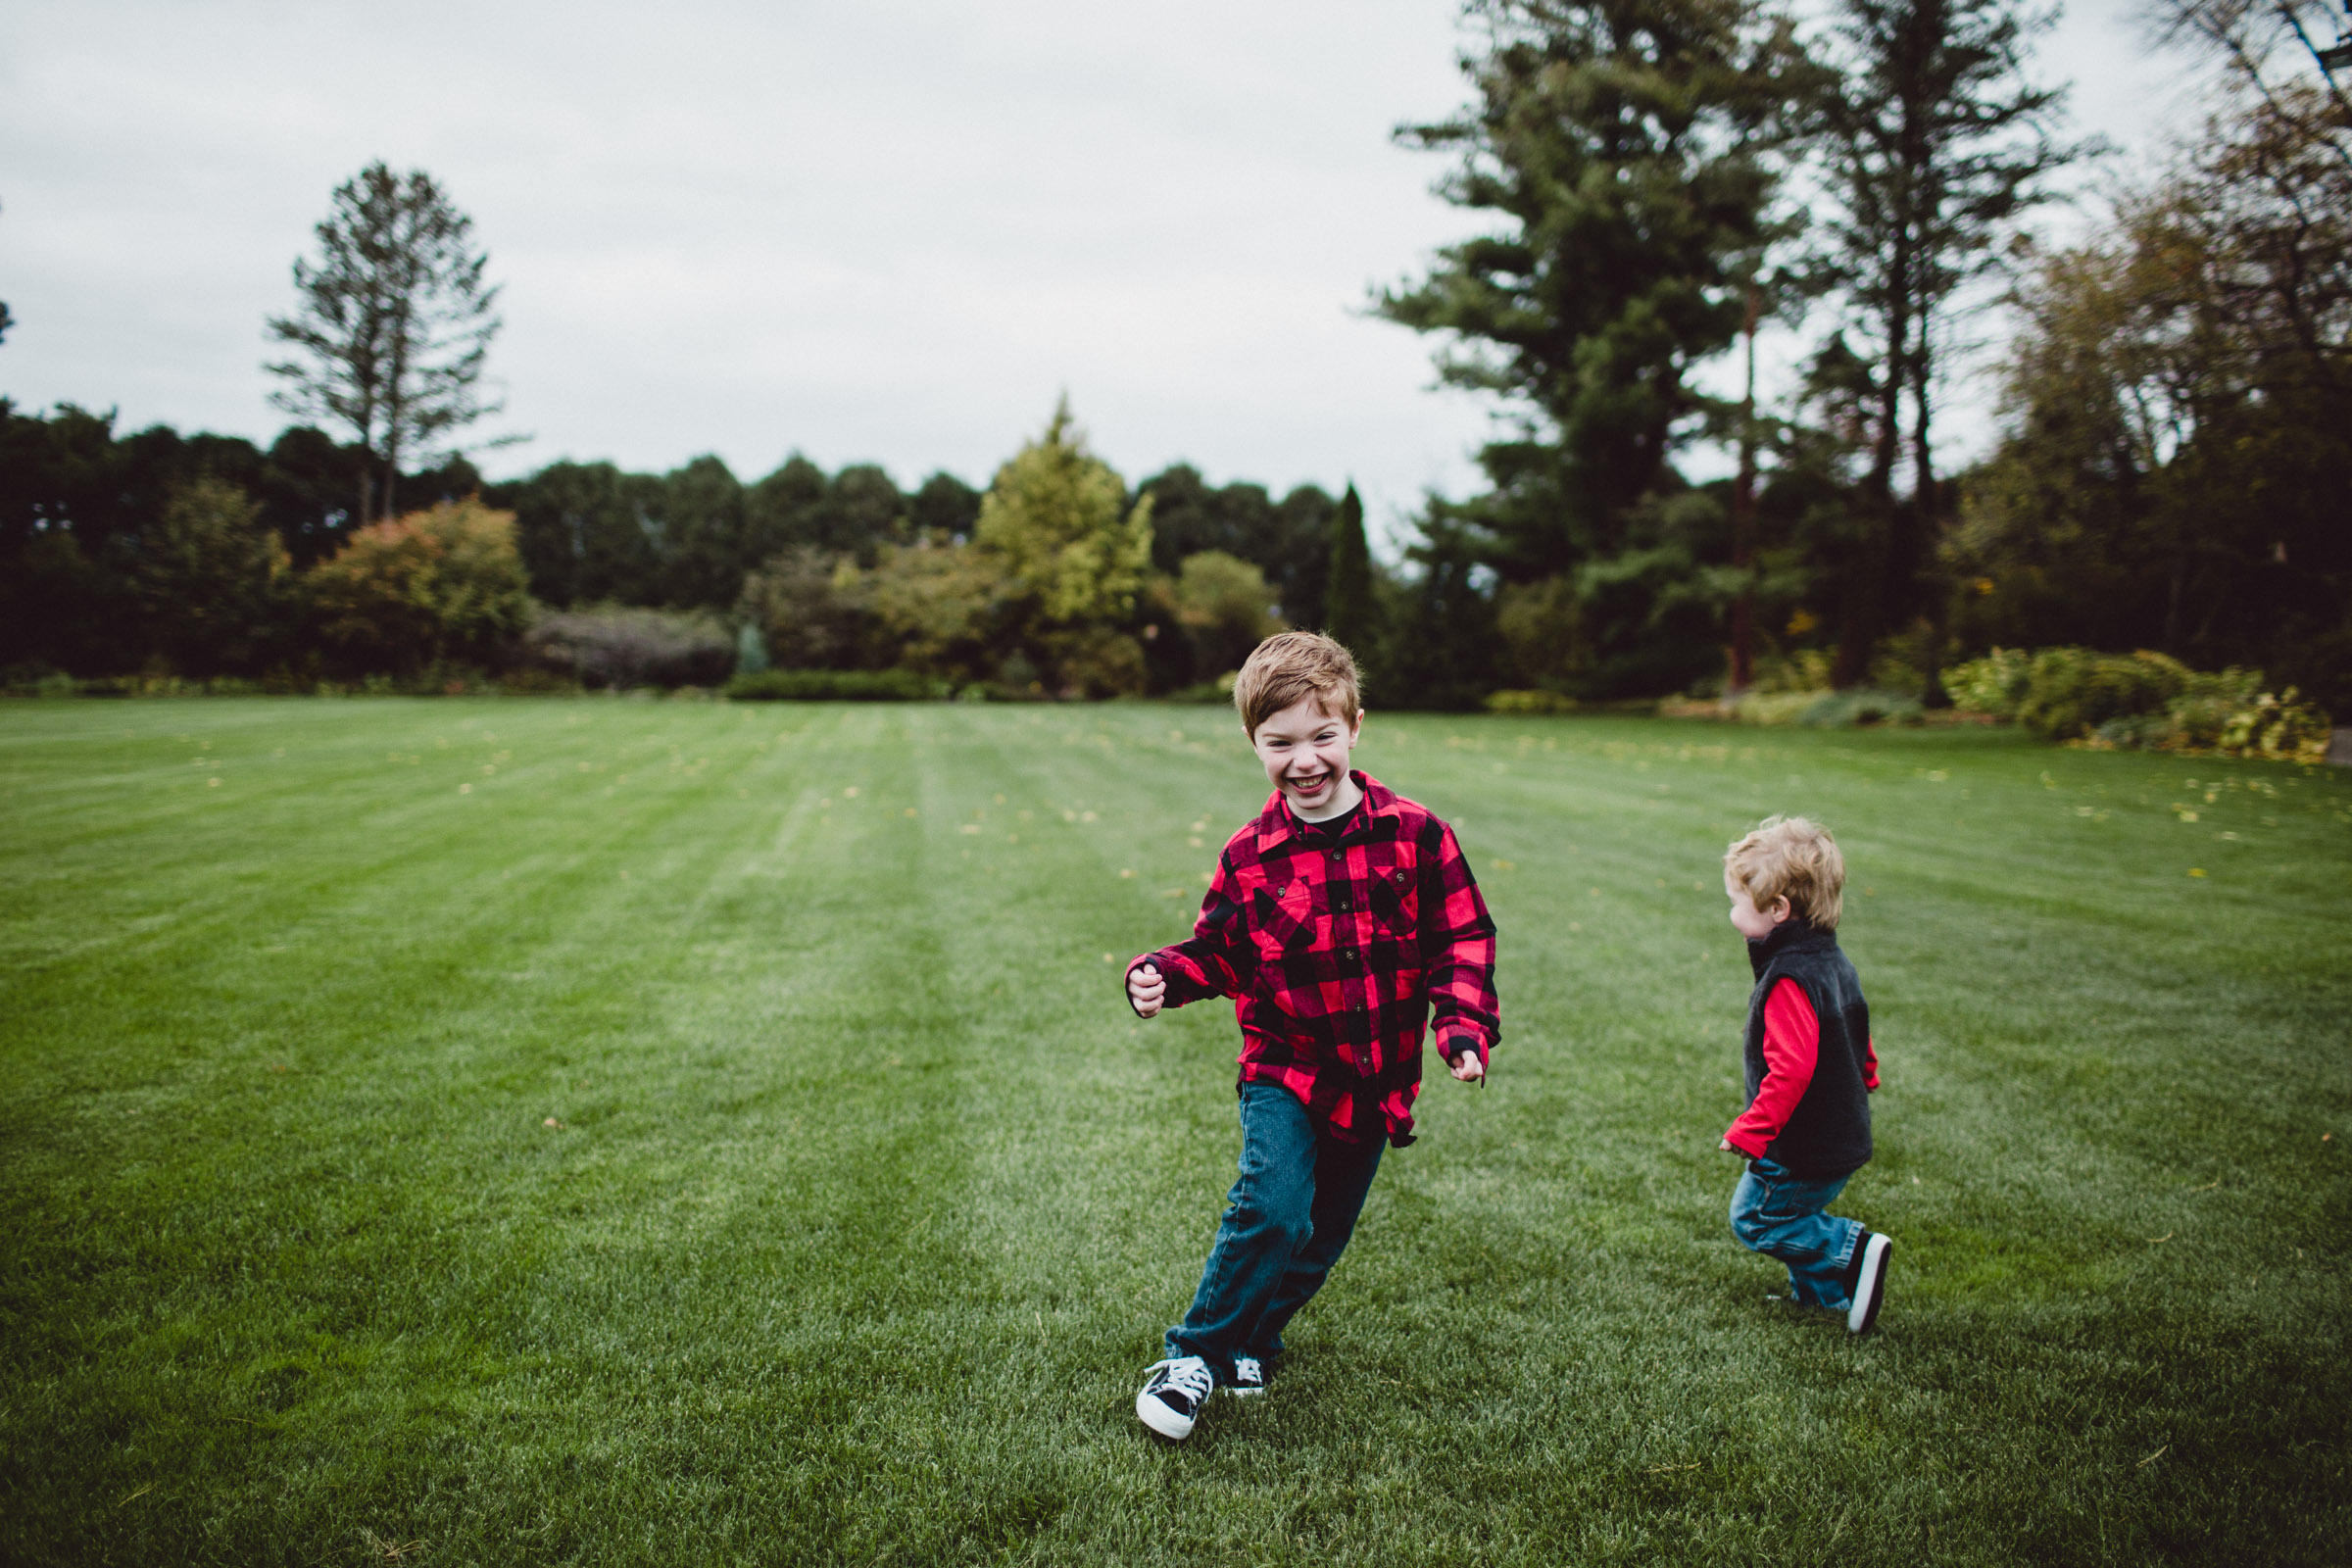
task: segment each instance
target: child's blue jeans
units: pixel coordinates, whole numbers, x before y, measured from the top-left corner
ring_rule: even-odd
[[[1231,1379],[1236,1354],[1270,1362],[1282,1348],[1281,1331],[1317,1291],[1349,1240],[1387,1142],[1378,1131],[1361,1143],[1348,1143],[1318,1129],[1298,1099],[1278,1084],[1244,1083],[1239,1090],[1243,1141],[1240,1168],[1191,1309],[1166,1338],[1168,1356],[1201,1355],[1221,1382]]]
[[[1730,1203],[1730,1223],[1737,1238],[1749,1249],[1787,1263],[1792,1295],[1801,1303],[1842,1310],[1852,1303],[1843,1275],[1866,1229],[1860,1223],[1822,1212],[1843,1190],[1852,1173],[1824,1179],[1803,1178],[1769,1159],[1753,1159],[1736,1189]]]

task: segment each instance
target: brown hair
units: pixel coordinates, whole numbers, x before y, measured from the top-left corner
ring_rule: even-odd
[[[1356,666],[1347,648],[1321,633],[1291,630],[1266,639],[1250,655],[1236,678],[1233,697],[1247,733],[1253,738],[1256,729],[1270,717],[1311,695],[1321,710],[1348,723],[1359,713],[1360,696]]]
[[[1728,875],[1742,885],[1758,908],[1768,908],[1776,900],[1787,897],[1792,913],[1808,919],[1818,930],[1835,931],[1841,915],[1844,867],[1840,850],[1828,830],[1802,816],[1784,817],[1775,815],[1730,846],[1724,858]]]

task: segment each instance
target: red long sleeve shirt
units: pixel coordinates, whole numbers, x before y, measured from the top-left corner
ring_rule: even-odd
[[[1788,1122],[1811,1083],[1818,1059],[1820,1037],[1819,1019],[1801,985],[1791,978],[1782,977],[1766,1001],[1764,1042],[1765,1077],[1752,1102],[1724,1134],[1724,1140],[1751,1158],[1759,1158]],[[1879,1086],[1874,1041],[1865,1046],[1864,1088],[1873,1092]]]

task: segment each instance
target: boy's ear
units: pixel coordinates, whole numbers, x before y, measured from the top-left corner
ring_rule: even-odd
[[[1776,899],[1767,911],[1776,925],[1785,922],[1792,917],[1793,909],[1788,898],[1784,895]]]

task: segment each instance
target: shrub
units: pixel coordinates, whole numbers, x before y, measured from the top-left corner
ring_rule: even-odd
[[[1942,682],[1956,709],[1964,712],[1985,714],[2005,721],[2014,719],[2025,697],[2033,657],[2029,652],[1996,647],[1984,657],[1956,663],[1942,672]]]
[[[1195,670],[1211,674],[1237,670],[1258,643],[1287,626],[1273,612],[1275,597],[1260,566],[1220,551],[1205,551],[1184,557],[1172,593],[1179,622],[1192,644]]]
[[[1552,691],[1537,689],[1507,689],[1493,692],[1484,699],[1484,706],[1489,711],[1512,714],[1556,714],[1576,711],[1580,706],[1577,700]]]
[[[855,558],[802,545],[778,553],[746,577],[737,606],[738,616],[759,628],[767,660],[772,666],[817,669],[850,668],[867,661],[869,645],[880,639],[871,604],[872,594]]]
[[[1916,698],[1897,692],[1867,688],[1859,688],[1821,695],[1799,711],[1796,722],[1807,727],[1864,727],[1882,723],[1916,722],[1922,717],[1922,705]]]
[[[1769,727],[1795,724],[1806,710],[1830,694],[1820,690],[1769,691],[1751,689],[1731,704],[1732,715],[1740,722]]]
[[[1884,723],[1920,723],[1923,706],[1916,698],[1902,693],[1869,688],[1845,690],[1749,691],[1729,704],[1731,716],[1740,722],[1761,726],[1864,727]]]
[[[2142,650],[2127,656],[2103,654],[2077,647],[2042,649],[2032,656],[2023,696],[2016,712],[2017,722],[2029,733],[2045,740],[2072,740],[2092,736],[2101,725],[2118,718],[2133,718],[2166,712],[2170,703],[2188,688],[2192,672],[2168,656]]]
[[[564,612],[541,610],[525,641],[531,662],[540,669],[564,674],[585,686],[626,690],[643,684],[669,687],[717,685],[735,666],[737,642],[712,615],[602,605]]]
[[[1768,655],[1758,660],[1750,691],[1768,694],[1805,693],[1816,694],[1829,689],[1833,658],[1828,650],[1799,648],[1781,656]]]
[[[327,639],[350,667],[374,671],[413,671],[462,660],[496,662],[530,621],[525,573],[516,548],[514,516],[469,498],[357,529],[338,554],[310,570],[303,582]]]
[[[772,669],[760,673],[739,675],[725,684],[724,696],[739,701],[906,701],[944,700],[954,693],[949,685],[906,670],[852,671]]]
[[[2223,729],[2216,749],[2226,755],[2319,762],[2327,758],[2331,734],[2329,717],[2316,707],[2298,702],[2298,690],[2290,685],[2278,694],[2262,693],[2232,715]]]

